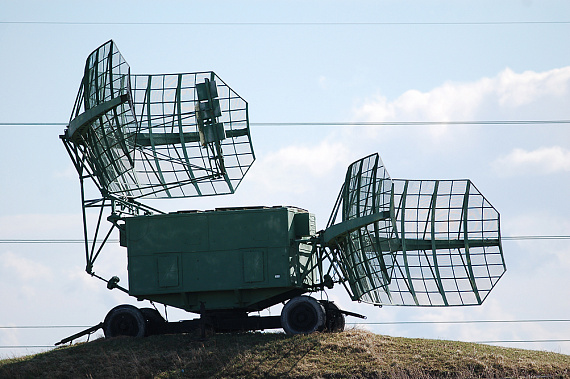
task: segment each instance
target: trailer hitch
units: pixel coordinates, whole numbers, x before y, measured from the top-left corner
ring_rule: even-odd
[[[345,315],[350,316],[351,316],[363,319],[367,319],[367,317],[363,315],[356,313],[348,311],[343,310],[339,310],[339,312]]]
[[[85,335],[90,335],[100,329],[103,328],[104,323],[102,321],[101,323],[68,337],[63,339],[55,344],[55,346],[61,345],[66,343],[71,342],[76,339]]]

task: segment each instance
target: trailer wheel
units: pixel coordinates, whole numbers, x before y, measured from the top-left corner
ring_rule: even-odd
[[[323,303],[325,309],[326,315],[326,332],[340,332],[344,331],[345,325],[345,317],[336,304],[330,301],[327,301]]]
[[[299,296],[289,300],[282,310],[281,317],[281,324],[286,333],[290,335],[301,334],[309,334],[316,331],[320,331],[324,329],[326,316],[324,308],[316,299],[308,296]]]
[[[137,308],[131,305],[119,305],[111,310],[105,317],[103,328],[104,332],[106,338],[121,336],[144,337],[146,330],[146,322],[142,312]]]
[[[162,316],[156,309],[152,308],[141,308],[140,310],[146,322],[146,332],[145,336],[155,335],[156,334],[160,334],[163,328],[166,321]]]

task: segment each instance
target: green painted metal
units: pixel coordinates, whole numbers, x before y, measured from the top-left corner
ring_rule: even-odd
[[[431,237],[431,244],[433,263],[434,274],[436,278],[438,291],[439,291],[442,298],[445,306],[449,305],[445,291],[442,283],[440,270],[439,269],[437,251],[437,242],[435,238],[436,222],[436,215],[437,193],[439,185],[439,181],[435,181],[434,188],[432,196],[430,203],[431,221],[430,225]]]
[[[359,230],[363,227],[381,220],[385,220],[390,217],[390,213],[387,211],[382,211],[357,218],[351,219],[332,225],[325,230],[323,234],[323,241],[327,244],[331,244],[335,240],[344,238],[348,233]]]
[[[111,110],[128,101],[128,96],[124,94],[102,103],[101,103],[94,107],[89,109],[71,121],[68,126],[69,130],[69,139],[75,142],[78,141],[80,135],[85,131],[87,127],[97,119]]]
[[[405,219],[406,211],[406,200],[407,196],[408,182],[406,182],[403,191],[401,195],[400,218],[401,249],[402,253],[404,270],[406,275],[405,279],[405,283],[409,292],[412,296],[415,305],[420,305],[414,288],[413,280],[412,276],[410,272],[410,265],[408,259],[408,252],[407,247]]]
[[[150,146],[152,157],[155,163],[154,170],[158,178],[158,182],[160,186],[162,186],[167,197],[172,197],[166,184],[163,173],[161,167],[160,161],[157,155],[156,145],[154,140],[152,122],[152,118],[148,117],[147,119],[147,123],[148,137],[150,142]],[[151,99],[152,77],[153,76],[149,75],[144,100],[146,109],[148,115],[152,114],[151,107]]]
[[[202,302],[208,310],[239,308],[250,311],[263,309],[268,304],[282,302],[284,294],[300,294],[312,288],[318,281],[317,272],[311,267],[316,266],[316,258],[310,246],[304,243],[291,243],[307,234],[315,235],[314,217],[301,209],[289,207],[246,208],[125,218],[125,239],[128,257],[129,275],[129,294],[138,298],[151,300],[199,313]]]
[[[196,181],[188,155],[188,152],[186,146],[186,141],[191,142],[199,142],[199,133],[195,132],[190,132],[184,133],[184,128],[182,120],[182,103],[181,99],[182,81],[182,74],[179,74],[177,82],[175,100],[177,109],[174,110],[176,115],[173,119],[173,130],[174,128],[174,118],[176,119],[176,125],[179,131],[178,135],[184,158],[186,171],[193,184],[198,196],[202,196],[202,193]]]
[[[464,246],[465,254],[465,260],[464,264],[468,273],[469,277],[470,284],[477,301],[480,305],[482,302],[476,282],[470,255],[470,247],[468,231],[469,225],[468,221],[469,201],[469,197],[470,183],[468,180],[466,187],[462,210],[462,217],[464,241],[465,247]]]

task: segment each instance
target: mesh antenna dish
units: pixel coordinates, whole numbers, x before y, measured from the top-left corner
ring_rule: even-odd
[[[469,180],[403,180],[390,178],[378,155],[374,154],[359,160],[349,166],[345,180],[324,235],[324,240],[331,247],[339,270],[348,281],[350,294],[354,300],[377,304],[428,306],[470,305],[481,304],[506,270],[500,238],[499,214]],[[334,223],[340,216],[341,222]]]
[[[234,91],[213,72],[202,72],[181,74],[131,75],[130,68],[112,40],[97,48],[87,59],[84,75],[67,130],[63,139],[77,166],[83,162],[104,196],[132,199],[190,197],[234,193],[255,158],[250,135],[247,102]]]

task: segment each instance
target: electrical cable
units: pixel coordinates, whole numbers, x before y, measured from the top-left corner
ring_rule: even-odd
[[[53,325],[35,326],[31,325],[33,326],[0,326],[0,329],[43,329],[62,328],[88,328],[92,326],[74,325]]]
[[[86,26],[109,25],[136,26],[239,26],[477,26],[500,25],[565,25],[570,24],[570,21],[483,21],[461,22],[367,22],[363,21],[357,22],[130,22],[126,21],[118,22],[105,22],[101,21],[97,22],[77,21],[0,21],[0,24],[11,25],[61,25]]]
[[[0,244],[80,244],[84,243],[84,239],[0,239]],[[528,236],[503,236],[500,238],[504,241],[516,241],[539,240],[570,240],[570,235],[530,235]],[[119,243],[119,239],[108,239],[107,242],[110,243]],[[93,240],[88,240],[89,244],[93,242]]]
[[[530,236],[509,236],[501,237],[501,239],[506,240],[561,240],[570,239],[570,236],[566,235],[554,235],[546,236],[536,235],[532,236],[528,235]]]
[[[526,319],[522,320],[475,320],[453,321],[405,321],[383,322],[366,322],[346,323],[346,325],[386,325],[425,324],[462,324],[485,323],[538,323],[561,322],[570,322],[570,319]],[[508,343],[549,343],[570,342],[570,339],[532,339],[527,340],[491,340],[469,341],[460,341],[463,342],[485,344]],[[87,326],[75,325],[57,325],[35,326],[0,326],[0,329],[40,329],[63,328],[84,328]],[[5,349],[11,348],[15,349],[36,348],[54,348],[54,345],[2,345],[0,348]]]
[[[334,122],[251,122],[250,125],[257,126],[423,126],[446,125],[528,125],[551,124],[570,124],[570,120],[559,119],[561,120],[482,120],[437,121],[376,121]]]
[[[570,322],[570,319],[526,319],[522,320],[474,320],[452,321],[404,321],[382,322],[365,322],[345,323],[348,325],[391,325],[414,324],[464,324],[487,323],[534,323],[557,322]]]
[[[447,125],[532,125],[555,124],[570,124],[570,120],[560,119],[556,120],[481,120],[477,121],[473,120],[455,121],[378,121],[362,122],[356,121],[352,122],[348,121],[344,122],[250,122],[250,126],[275,126],[279,127],[284,126],[424,126]],[[67,126],[69,123],[53,122],[0,122],[0,126]]]
[[[67,123],[47,122],[43,123],[37,122],[12,122],[14,123],[8,122],[2,122],[1,124],[0,122],[0,126],[64,126],[68,125]]]
[[[570,339],[544,339],[540,340],[501,340],[479,341],[465,341],[463,342],[479,343],[483,344],[498,343],[536,343],[557,342],[570,342]]]
[[[82,239],[0,239],[0,244],[76,244],[86,242]],[[108,239],[107,242],[110,243],[117,243],[120,241],[117,239]],[[88,240],[89,244],[93,242],[93,240]]]
[[[417,324],[464,324],[487,323],[540,323],[563,322],[570,322],[570,319],[524,319],[520,320],[479,320],[449,321],[400,321],[378,322],[362,322],[346,323],[346,325],[394,325]],[[38,329],[61,328],[86,328],[90,326],[78,325],[28,325],[24,326],[0,326],[0,329]]]

